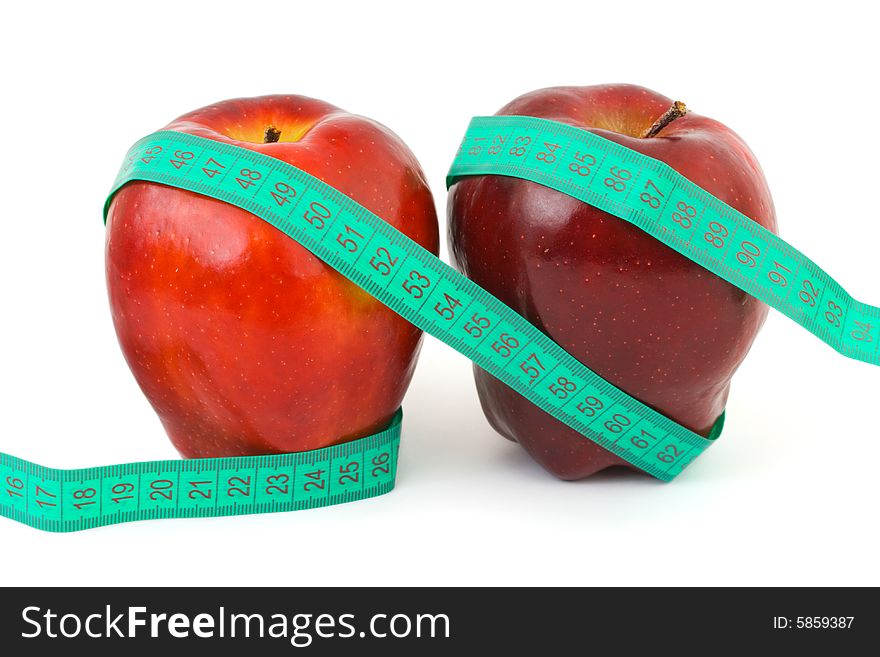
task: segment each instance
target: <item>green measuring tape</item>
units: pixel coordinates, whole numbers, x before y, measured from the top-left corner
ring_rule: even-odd
[[[617,144],[591,132],[549,120],[518,116],[474,117],[448,176],[448,185],[461,176],[492,174],[523,178],[561,191],[633,224],[715,274],[790,317],[844,355],[867,363],[880,364],[880,309],[855,300],[836,281],[809,258],[766,229],[691,182],[664,163]]]
[[[656,478],[670,481],[721,433],[723,415],[708,438],[697,435],[639,402],[589,370],[517,313],[350,198],[312,176],[279,160],[239,147],[183,133],[162,131],[140,140],[131,149],[108,198],[127,182],[141,180],[182,188],[236,205],[267,221],[415,325],[448,344],[568,426]],[[791,247],[657,161],[596,136],[561,124],[523,117],[475,118],[449,174],[449,183],[463,175],[494,174],[522,177],[556,188],[632,222],[694,260],[789,315],[847,355],[878,363],[875,327],[880,321],[880,310],[855,301],[815,265]],[[0,453],[0,514],[45,530],[69,531],[137,519],[226,515],[310,508],[370,497],[389,491],[394,485],[400,429],[400,413],[382,433],[338,446],[298,454],[145,463],[66,471],[54,470]],[[727,246],[716,254],[661,222],[667,208],[680,201],[703,204],[692,226],[707,226]],[[592,192],[588,187],[612,167],[629,175],[621,179],[630,190],[650,179],[667,201],[652,214],[616,187]],[[539,143],[543,134],[558,144],[558,161],[588,143],[595,161],[590,176],[530,157],[530,143]],[[735,266],[730,245],[747,241],[757,250],[754,275]],[[778,292],[760,279],[769,261],[777,263],[768,276],[775,270],[793,290]],[[797,306],[794,281],[803,279],[815,286],[807,289],[809,310]],[[838,318],[821,325],[823,306]],[[241,171],[248,171],[248,184],[241,184]],[[515,142],[515,148],[493,148]]]
[[[58,532],[68,532],[137,520],[168,518],[220,516],[300,510],[354,501],[387,493],[394,488],[402,414],[399,409],[390,425],[379,433],[347,443],[307,452],[265,456],[161,461],[69,470],[52,469],[0,453],[0,515],[43,530]]]

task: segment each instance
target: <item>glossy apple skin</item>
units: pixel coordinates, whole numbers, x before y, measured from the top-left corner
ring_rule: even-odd
[[[109,209],[106,237],[106,276],[113,319],[123,353],[137,381],[158,414],[173,444],[184,457],[216,457],[311,450],[370,434],[386,426],[401,402],[416,364],[421,332],[266,222],[237,207],[193,193],[153,183],[134,182],[118,191]],[[377,123],[316,100],[298,96],[271,96],[227,101],[192,112],[170,123],[167,128],[245,147],[293,164],[345,193],[436,254],[438,250],[438,226],[433,199],[416,158],[396,135]],[[282,131],[281,142],[262,143],[265,129],[271,125]]]
[[[704,269],[632,225],[562,193],[525,180],[499,176],[475,176],[461,180],[451,187],[448,205],[449,238],[455,263],[466,275],[511,306],[595,372],[653,408],[704,436],[724,410],[732,376],[746,355],[768,312],[765,305]],[[547,88],[518,97],[497,114],[541,117],[583,128],[662,161],[768,229],[777,232],[773,201],[759,164],[742,139],[719,122],[688,112],[651,139],[637,137],[672,105],[671,99],[635,85]],[[580,479],[611,466],[628,464],[547,414],[483,370],[475,367],[476,386],[487,419],[500,434],[521,444],[536,461],[561,479]]]

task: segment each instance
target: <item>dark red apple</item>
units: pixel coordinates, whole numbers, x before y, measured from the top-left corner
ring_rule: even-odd
[[[466,178],[452,186],[448,205],[449,235],[455,262],[464,273],[522,314],[587,366],[640,401],[705,436],[724,409],[732,376],[746,355],[767,314],[766,306],[627,222],[555,190],[526,180],[492,175]],[[671,99],[641,87],[627,85],[546,88],[519,97],[500,110],[498,115],[523,115],[554,120],[588,130],[663,162],[774,233],[777,224],[771,195],[758,162],[741,138],[719,122],[690,112],[673,120],[656,132],[649,129],[674,106]],[[486,417],[500,434],[521,444],[537,462],[562,479],[577,479],[625,462],[555,419],[481,369],[475,368],[476,385]]]
[[[211,457],[311,450],[373,433],[387,424],[400,404],[413,372],[421,339],[420,331],[266,222],[237,207],[190,192],[153,183],[135,182],[118,191],[109,209],[106,238],[106,273],[112,314],[121,347],[134,376],[161,419],[174,445],[186,457]],[[225,101],[184,115],[165,127],[247,148],[294,165],[342,191],[434,253],[438,252],[438,227],[432,196],[416,158],[396,135],[378,123],[314,99],[289,95]]]

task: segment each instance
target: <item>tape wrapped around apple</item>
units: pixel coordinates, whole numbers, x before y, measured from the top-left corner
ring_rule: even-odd
[[[591,369],[632,396],[705,437],[726,406],[731,378],[745,357],[767,315],[767,306],[629,223],[563,193],[524,179],[492,175],[463,178],[450,188],[447,208],[449,239],[454,262],[463,273],[516,310]],[[497,115],[522,115],[553,120],[590,131],[663,162],[769,230],[778,232],[771,194],[755,156],[740,137],[721,123],[687,111],[683,104],[644,88],[631,85],[603,85],[587,87],[555,87],[524,94],[503,107]],[[482,407],[492,427],[503,436],[520,443],[539,464],[562,479],[580,479],[612,466],[629,464],[554,418],[475,365],[475,381]]]
[[[173,444],[184,457],[214,457],[307,451],[362,437],[385,428],[399,406],[413,374],[421,338],[419,330],[272,226],[243,209],[188,191],[150,182],[131,182],[115,194],[106,220],[106,273],[111,311],[120,345],[135,378],[159,416]],[[291,95],[229,100],[185,114],[165,128],[247,148],[286,162],[332,185],[435,254],[439,243],[437,218],[430,190],[417,160],[400,138],[382,125],[315,99]],[[247,185],[260,172],[238,172]]]

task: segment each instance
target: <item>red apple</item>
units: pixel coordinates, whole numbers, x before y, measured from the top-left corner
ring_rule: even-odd
[[[111,310],[120,345],[135,378],[157,412],[173,444],[185,457],[213,457],[311,450],[367,435],[383,428],[399,406],[413,373],[421,338],[420,331],[269,224],[246,211],[211,198],[154,183],[133,182],[118,191],[109,209],[106,237],[106,273]],[[228,100],[183,115],[165,127],[260,152],[295,166],[334,186],[436,254],[438,248],[438,226],[432,196],[416,158],[396,135],[375,121],[345,112],[324,102],[297,95]]]
[[[448,208],[450,245],[458,266],[465,274],[519,312],[587,366],[634,397],[701,435],[706,435],[724,409],[732,376],[748,351],[767,314],[766,306],[627,222],[558,191],[521,179],[489,175],[466,178],[451,187]],[[633,85],[545,88],[519,97],[500,110],[498,115],[523,115],[554,120],[587,130],[662,161],[769,230],[777,232],[772,198],[757,160],[740,137],[719,122],[690,112],[670,122],[652,137],[642,137],[673,105],[672,99]],[[481,369],[475,368],[476,384],[483,409],[492,426],[504,436],[520,443],[537,462],[562,479],[577,479],[625,462],[560,422]]]

